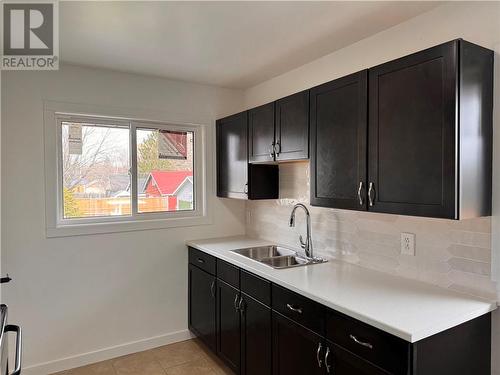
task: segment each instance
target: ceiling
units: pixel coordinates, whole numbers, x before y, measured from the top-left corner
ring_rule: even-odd
[[[60,2],[60,33],[62,61],[76,64],[171,78],[187,81],[234,88],[247,88],[290,70],[430,10],[441,4],[437,2],[218,2],[82,2]]]

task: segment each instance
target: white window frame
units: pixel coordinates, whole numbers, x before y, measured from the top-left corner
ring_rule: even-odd
[[[46,191],[46,231],[47,237],[55,237],[154,229],[211,224],[212,220],[209,208],[210,200],[208,199],[213,182],[208,169],[212,170],[212,158],[208,157],[206,144],[212,144],[206,140],[212,138],[210,127],[205,124],[176,121],[164,121],[156,118],[168,118],[168,115],[156,115],[151,119],[146,119],[140,114],[123,116],[121,112],[114,109],[115,115],[109,115],[111,111],[95,110],[84,112],[79,106],[48,102],[45,106],[45,169]],[[131,215],[76,218],[64,218],[63,193],[62,148],[62,122],[79,122],[114,125],[128,127],[130,132],[129,152],[131,175]],[[193,132],[193,156],[194,210],[159,212],[138,213],[137,162],[136,128],[163,129]]]

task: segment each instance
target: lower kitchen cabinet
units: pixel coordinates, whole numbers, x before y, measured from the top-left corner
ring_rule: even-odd
[[[198,250],[189,248],[189,329],[205,343],[235,374],[248,375],[409,375],[489,375],[491,364],[491,314],[488,313],[449,329],[412,343],[311,300],[301,295]]]
[[[240,367],[240,349],[241,345],[240,332],[240,312],[239,308],[240,300],[240,293],[238,289],[218,279],[217,286],[217,354],[234,372],[239,373]]]
[[[242,292],[240,309],[241,317],[241,375],[271,375],[272,371],[272,341],[271,308],[265,305]]]
[[[323,353],[323,338],[319,335],[291,320],[273,311],[272,319],[273,327],[273,375],[319,375],[325,373]]]
[[[325,336],[327,340],[341,347],[360,358],[370,362],[392,374],[408,374],[410,351],[410,343],[367,324],[334,311],[330,309],[327,313]]]
[[[194,333],[211,349],[215,351],[216,347],[216,300],[215,289],[216,277],[189,263],[189,276],[188,280],[189,290],[188,302],[189,300],[188,319],[189,329]]]
[[[327,354],[325,352],[325,367],[327,374],[344,375],[388,375],[391,374],[373,365],[348,351],[343,349],[340,347],[331,343],[328,343],[326,348]]]

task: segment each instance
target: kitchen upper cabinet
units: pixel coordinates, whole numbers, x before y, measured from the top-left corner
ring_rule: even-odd
[[[266,104],[249,110],[249,162],[254,163],[308,159],[309,150],[309,90],[288,96],[275,102]]]
[[[461,40],[456,40],[378,66],[369,70],[369,156],[368,189],[369,211],[455,219],[491,215],[492,121],[492,89],[493,55],[491,51]]]
[[[239,308],[240,300],[240,293],[238,289],[218,279],[217,282],[217,354],[234,372],[239,373],[240,367],[240,349],[241,345],[240,334],[240,312]]]
[[[216,277],[206,272],[192,264],[189,264],[189,276],[188,281],[189,285],[188,308],[189,311],[188,316],[189,329],[193,332],[209,347],[215,351],[216,347]],[[199,258],[201,263],[205,259]]]
[[[333,81],[311,89],[310,98],[311,156],[311,185],[310,200],[312,205],[349,209],[366,210],[367,206],[366,195],[367,117],[367,71],[365,70]]]
[[[365,71],[353,74],[311,89],[310,96],[311,160],[311,205],[407,215],[455,219],[462,219],[491,215],[493,52],[463,40],[455,40],[378,66]]]
[[[242,292],[241,296],[242,300],[240,307],[241,321],[241,375],[271,375],[272,365],[272,357],[271,310],[269,307]]]
[[[217,196],[227,198],[252,199],[276,199],[279,195],[279,171],[277,165],[265,165],[261,164],[253,165],[248,164],[248,113],[247,111],[218,120],[216,126],[217,148]]]
[[[222,197],[247,199],[248,195],[248,150],[247,145],[248,139],[247,120],[247,111],[218,120],[216,129],[217,135],[217,196]]]
[[[274,161],[275,133],[275,103],[273,102],[248,110],[249,132],[249,162],[265,162]]]
[[[276,111],[275,144],[275,160],[282,161],[306,159],[309,157],[309,89],[286,97],[277,101],[275,109]]]

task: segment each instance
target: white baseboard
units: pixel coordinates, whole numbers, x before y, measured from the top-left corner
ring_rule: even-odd
[[[22,369],[23,375],[45,375],[102,361],[125,355],[134,353],[173,343],[186,340],[194,336],[187,330],[183,330],[154,337],[118,345],[90,352],[30,366]]]

